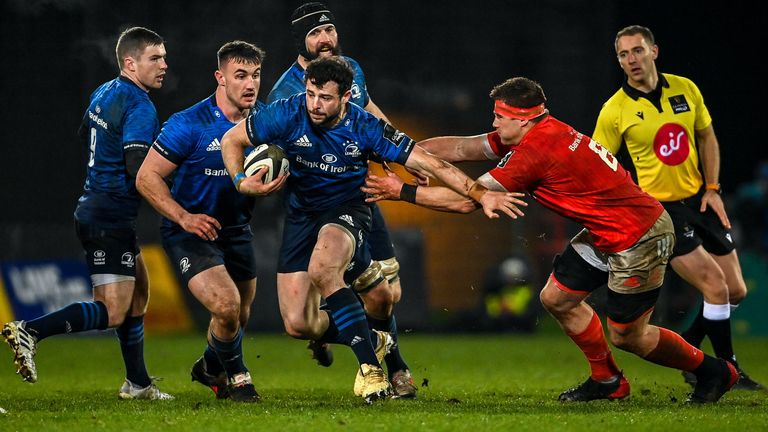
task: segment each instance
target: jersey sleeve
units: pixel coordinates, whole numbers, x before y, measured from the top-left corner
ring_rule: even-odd
[[[592,135],[592,140],[596,141],[615,155],[621,147],[623,139],[618,127],[618,109],[608,102],[602,108],[599,114],[594,131]]]
[[[693,99],[693,103],[696,108],[696,114],[694,126],[694,130],[701,130],[710,126],[712,122],[711,116],[704,102],[702,93],[693,81],[687,80],[690,87],[690,94]]]
[[[345,57],[352,67],[354,71],[354,81],[358,86],[361,93],[359,101],[361,103],[358,105],[364,108],[369,104],[370,100],[370,96],[367,89],[367,85],[364,72],[361,67],[357,61],[348,57]]]
[[[297,122],[295,118],[297,112],[304,109],[300,103],[303,93],[300,95],[295,95],[287,99],[280,99],[251,113],[246,120],[246,129],[247,135],[252,145],[257,145],[285,139],[290,132],[289,128]]]
[[[193,125],[188,124],[184,120],[183,116],[176,114],[169,118],[164,125],[158,137],[152,147],[172,163],[179,165],[194,151],[195,141],[192,137],[192,131]]]
[[[415,146],[415,141],[404,133],[396,129],[391,125],[383,120],[378,119],[369,113],[367,121],[370,125],[366,129],[369,133],[366,141],[370,147],[370,151],[385,160],[395,162],[404,165],[410,154]]]
[[[503,145],[497,132],[493,131],[486,134],[485,139],[483,143],[483,152],[486,157],[490,160],[498,160],[509,152],[510,146]]]
[[[155,139],[158,127],[157,113],[151,102],[147,101],[136,105],[127,111],[124,117],[123,126],[123,152],[138,149],[148,149]]]

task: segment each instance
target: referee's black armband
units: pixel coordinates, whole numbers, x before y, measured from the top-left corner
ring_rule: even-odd
[[[400,199],[407,202],[414,203],[416,202],[416,192],[418,186],[404,183],[401,190],[400,195]]]

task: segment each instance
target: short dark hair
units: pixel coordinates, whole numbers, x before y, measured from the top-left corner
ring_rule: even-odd
[[[144,49],[148,46],[162,45],[164,41],[158,34],[153,31],[143,27],[131,27],[122,32],[118,39],[115,51],[119,69],[122,70],[123,66],[123,58],[130,56],[137,58],[141,55]]]
[[[261,64],[265,57],[265,51],[253,44],[239,40],[235,40],[226,43],[220,47],[217,53],[218,67],[220,68],[225,63],[231,60],[233,60],[238,63],[255,64]]]
[[[540,84],[530,79],[523,77],[515,77],[506,80],[502,83],[495,86],[490,93],[490,97],[495,100],[500,100],[509,105],[522,108],[530,108],[545,103],[546,97]]]
[[[354,71],[348,62],[342,58],[337,56],[331,56],[333,57],[319,58],[308,63],[305,74],[305,82],[311,82],[317,86],[321,86],[330,81],[335,81],[338,85],[340,97],[351,89],[354,76]]]
[[[614,44],[615,50],[618,51],[618,41],[620,37],[625,36],[630,36],[638,34],[642,35],[646,42],[651,46],[655,44],[655,40],[654,36],[652,32],[649,28],[643,26],[637,25],[632,25],[624,28],[619,31],[616,36]]]

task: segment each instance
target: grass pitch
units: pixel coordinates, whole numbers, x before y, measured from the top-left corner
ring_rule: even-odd
[[[318,367],[303,343],[283,335],[247,334],[244,354],[263,400],[261,404],[248,405],[216,400],[210,390],[190,381],[189,369],[204,348],[204,335],[147,337],[146,356],[151,374],[165,378],[158,386],[176,396],[176,401],[118,401],[117,391],[124,377],[117,339],[109,337],[54,337],[40,343],[37,356],[39,382],[31,386],[15,375],[10,349],[0,346],[0,406],[8,412],[0,415],[0,430],[56,431],[60,430],[139,431],[298,430],[305,431],[346,430],[350,431],[417,430],[435,431],[540,430],[593,431],[597,430],[752,431],[768,430],[768,393],[738,391],[727,393],[719,403],[706,406],[689,406],[682,404],[689,390],[677,371],[655,366],[623,352],[614,352],[632,385],[632,396],[624,401],[561,404],[556,399],[560,392],[585,380],[589,369],[579,350],[563,334],[547,333],[532,335],[401,335],[400,345],[421,389],[417,400],[390,400],[367,406],[351,393],[356,364],[349,348],[334,346],[336,360],[331,368]],[[768,337],[736,340],[735,344],[741,364],[757,381],[768,384]]]

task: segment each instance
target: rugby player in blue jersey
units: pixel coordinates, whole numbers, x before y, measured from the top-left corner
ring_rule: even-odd
[[[372,328],[390,333],[394,342],[385,359],[394,397],[403,398],[415,398],[417,390],[408,366],[401,355],[397,341],[397,326],[393,308],[401,297],[401,285],[398,272],[400,267],[382,212],[377,204],[372,204],[372,225],[368,243],[373,261],[365,276],[367,280],[353,286],[364,301],[369,323]],[[305,91],[304,72],[308,62],[316,58],[341,54],[334,14],[323,4],[316,2],[302,4],[291,15],[291,28],[298,53],[297,59],[275,84],[268,96],[268,103]],[[342,56],[354,70],[350,101],[379,118],[389,122],[386,116],[373,101],[368,93],[364,74],[359,64],[353,58]],[[321,366],[330,366],[333,360],[329,345],[312,340],[308,346]]]
[[[224,133],[263,104],[257,101],[264,52],[259,48],[242,40],[225,43],[218,51],[218,68],[215,72],[217,87],[214,94],[169,118],[140,169],[137,179],[137,188],[150,204],[164,216],[162,226],[163,244],[181,279],[191,292],[211,313],[207,349],[191,370],[193,379],[211,387],[219,398],[227,398],[241,402],[256,402],[260,399],[243,358],[242,345],[243,331],[248,320],[256,289],[256,266],[250,224],[254,199],[238,193],[231,183],[221,157],[220,140]],[[284,176],[258,186],[259,194],[267,194],[280,188],[286,180]],[[165,181],[174,171],[173,185],[170,189]],[[257,175],[260,179],[267,172],[263,168]]]
[[[140,27],[133,27],[124,31],[117,40],[116,53],[120,76],[100,86],[93,92],[80,129],[81,135],[87,139],[89,154],[84,190],[74,214],[77,234],[82,243],[93,286],[93,301],[75,303],[34,320],[5,323],[2,333],[14,352],[18,372],[26,382],[37,382],[37,373],[34,358],[37,343],[49,336],[97,329],[116,328],[126,369],[126,379],[118,394],[121,399],[174,399],[169,395],[160,391],[147,373],[143,355],[144,333],[143,317],[146,311],[149,294],[148,274],[137,243],[135,223],[141,198],[135,187],[135,178],[140,166],[159,130],[156,110],[148,95],[149,90],[161,88],[167,68],[165,47],[162,38],[153,31]]]
[[[349,101],[354,72],[344,59],[334,56],[315,59],[307,65],[305,80],[307,92],[279,100],[254,113],[226,133],[221,141],[224,163],[239,193],[255,196],[264,194],[261,179],[243,175],[244,149],[252,145],[268,142],[282,146],[290,161],[290,173],[286,185],[287,213],[279,257],[277,279],[279,302],[286,330],[292,337],[349,345],[360,363],[354,386],[355,393],[369,402],[389,395],[392,389],[380,363],[392,340],[387,333],[369,329],[364,310],[352,286],[371,264],[370,250],[367,246],[371,225],[371,210],[362,191],[371,156],[403,164],[407,167],[435,177],[466,198],[471,194],[485,207],[487,217],[498,217],[491,208],[513,215],[514,199],[512,194],[487,191],[451,165],[430,155],[420,148],[406,135]],[[325,297],[328,310],[319,310],[321,296]]]

